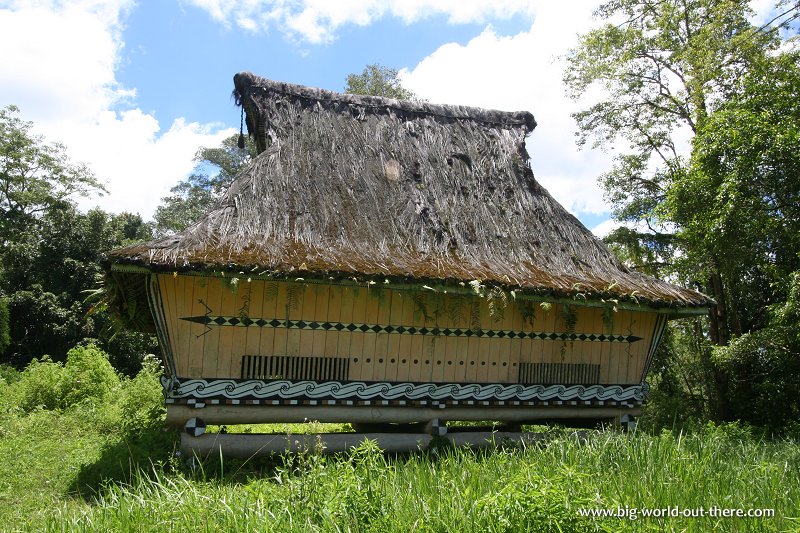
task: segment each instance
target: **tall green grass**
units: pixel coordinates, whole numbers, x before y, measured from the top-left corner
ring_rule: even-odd
[[[368,442],[347,455],[329,456],[314,452],[250,461],[213,459],[199,464],[175,453],[175,432],[164,432],[157,367],[149,365],[134,379],[122,378],[108,368],[105,355],[89,346],[72,354],[66,365],[38,361],[21,374],[4,368],[0,376],[0,531],[509,531],[800,531],[800,446],[796,441],[764,439],[740,425],[710,426],[688,433],[626,434],[610,431],[573,432],[552,429],[539,444],[519,448],[502,446],[482,452],[439,446],[424,452],[389,458]],[[745,509],[764,508],[776,510],[773,518],[648,518],[586,517],[578,514],[578,509],[636,509],[649,508],[708,509],[712,507]],[[275,431],[296,431],[304,428],[276,426]]]
[[[110,484],[93,502],[80,509],[66,504],[58,507],[46,518],[45,529],[136,531],[444,531],[800,531],[800,448],[793,442],[760,442],[745,431],[713,427],[693,435],[627,435],[594,431],[584,440],[567,433],[550,438],[541,446],[476,452],[446,448],[399,458],[387,458],[369,443],[340,458],[309,453],[284,458],[272,466],[240,465],[235,472],[209,474],[201,467],[197,472],[137,474],[130,484]],[[578,508],[673,508],[775,508],[774,518],[595,518],[578,516]]]

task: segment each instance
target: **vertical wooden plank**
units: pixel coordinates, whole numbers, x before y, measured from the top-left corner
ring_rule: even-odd
[[[421,368],[421,380],[424,382],[432,382],[437,362],[435,347],[436,338],[430,335],[416,335],[421,346],[421,352],[422,360],[424,364]],[[433,319],[433,304],[429,295],[425,292],[419,292],[415,297],[416,312],[415,317],[417,327],[431,328],[435,326]]]
[[[441,339],[441,344],[443,345],[444,373],[442,381],[446,383],[463,382],[465,377],[465,372],[462,360],[458,353],[458,338],[451,334],[449,335],[443,335]],[[456,327],[455,322],[457,318],[451,311],[454,307],[453,303],[455,302],[454,295],[449,294],[444,296],[443,301],[443,309],[439,319],[441,329],[447,329],[454,330]]]
[[[390,354],[389,349],[390,339],[393,335],[383,331],[373,335],[374,339],[374,355],[377,360],[376,373],[376,379],[382,381],[393,381],[396,375],[397,363],[397,357],[395,353]],[[372,297],[369,299],[374,301],[369,307],[367,317],[370,322],[384,326],[391,325],[391,303],[394,291],[381,289],[379,293],[372,288]]]
[[[254,280],[250,282],[250,304],[249,315],[252,320],[258,320],[264,318],[264,293],[265,283],[261,280]],[[272,345],[267,352],[262,351],[261,337],[264,328],[252,325],[246,328],[246,342],[244,352],[245,355],[251,355],[262,356],[271,354]]]
[[[484,335],[480,340],[480,351],[481,355],[480,360],[479,376],[484,383],[496,383],[498,374],[497,369],[498,364],[497,359],[498,351],[495,342],[495,338]],[[483,297],[481,300],[481,328],[485,332],[496,328],[496,323],[495,318],[489,312],[489,303]]]
[[[219,340],[220,327],[216,325],[208,325],[201,334],[204,339],[204,346],[202,360],[202,376],[206,378],[216,378],[218,373],[217,366],[218,362]],[[204,301],[210,316],[219,316],[222,302],[222,286],[223,280],[216,278],[206,278],[207,287],[206,297]]]
[[[409,380],[415,382],[420,382],[424,380],[423,376],[427,375],[425,371],[425,358],[422,349],[423,345],[420,336],[406,333],[401,336],[401,351],[407,351],[411,366],[409,370]],[[412,293],[409,291],[403,293],[403,326],[420,326],[415,317],[416,305],[414,302]]]
[[[292,321],[298,321],[302,318],[303,312],[304,300],[306,296],[306,286],[300,282],[286,282],[286,293],[287,297],[286,304],[286,319]],[[286,354],[291,357],[303,356],[308,355],[300,352],[300,343],[303,332],[299,329],[290,327],[287,331],[287,343]]]
[[[281,321],[289,320],[289,311],[287,301],[287,289],[288,283],[281,281],[274,281],[267,284],[275,283],[272,287],[267,287],[267,292],[273,292],[275,301],[274,306],[274,318]],[[288,331],[284,326],[274,328],[267,326],[263,333],[272,333],[272,353],[279,357],[288,355],[287,351]],[[262,342],[269,342],[269,338],[262,334]],[[269,303],[265,300],[265,306]]]
[[[519,365],[521,358],[522,341],[519,337],[515,337],[509,341],[509,373],[508,378],[510,383],[517,383],[519,375]],[[520,311],[520,301],[515,301],[512,307],[512,321],[511,330],[515,332],[525,331],[527,324],[524,323],[522,315]]]
[[[241,367],[242,357],[246,351],[247,341],[247,335],[249,327],[239,325],[230,328],[232,332],[232,342],[231,355],[229,358],[229,364],[228,375],[232,378],[238,378],[241,374]],[[251,313],[252,285],[246,278],[241,278],[238,283],[238,288],[235,298],[235,303],[233,314],[238,320],[248,319]]]
[[[445,337],[430,335],[425,337],[427,355],[425,359],[430,359],[431,363],[430,368],[430,382],[440,383],[444,381],[444,377],[446,364],[446,359],[445,352],[446,346]]]
[[[311,288],[315,295],[315,307],[311,319],[321,325],[323,323],[329,320],[330,285],[324,285],[314,284]],[[312,344],[311,353],[316,357],[321,357],[325,355],[327,333],[321,326],[312,332]]]
[[[162,309],[162,316],[164,317],[167,337],[169,344],[168,350],[171,352],[174,364],[177,365],[176,354],[177,348],[175,336],[176,330],[175,319],[176,321],[175,304],[176,297],[175,290],[175,282],[174,277],[170,274],[160,274],[158,277],[159,297]]]
[[[495,344],[497,356],[497,369],[498,373],[497,378],[498,382],[503,383],[509,383],[511,359],[511,338],[505,336],[501,337],[495,337]],[[497,320],[494,320],[496,330],[507,331],[513,331],[514,321],[514,311],[513,300],[509,299],[501,312],[502,316],[496,316]]]
[[[360,379],[369,381],[373,379],[374,357],[374,342],[371,348],[365,351],[365,334],[359,330],[355,330],[350,335],[350,353],[352,358],[358,358],[361,362],[361,375]],[[367,289],[362,287],[358,287],[353,290],[352,323],[361,324],[365,323],[367,310]]]
[[[655,326],[657,314],[648,312],[639,312],[635,314],[637,318],[636,326],[632,334],[642,339],[631,344],[631,352],[632,356],[628,367],[628,371],[626,377],[626,383],[633,384],[638,383],[641,377]]]
[[[446,338],[441,335],[427,335],[428,343],[428,349],[431,361],[431,382],[442,383],[445,379],[445,370],[447,363]],[[425,294],[426,298],[426,305],[430,318],[426,325],[430,329],[440,328],[440,326],[446,314],[442,308],[443,296],[438,293],[429,292]]]
[[[625,356],[625,344],[618,342],[609,342],[609,348],[608,383],[616,384],[620,382],[620,368],[623,363],[623,359]],[[629,322],[629,312],[626,310],[619,310],[618,314],[614,323],[614,328],[613,335],[621,335],[625,330]]]
[[[280,293],[280,283],[272,280],[259,280],[260,287],[255,294],[260,295],[255,298],[260,300],[261,313],[258,318],[267,321],[280,318],[283,310],[278,308]],[[285,346],[281,348],[281,353],[279,354],[275,351],[275,341],[277,329],[270,326],[259,327],[255,326],[259,330],[257,352],[262,355],[269,356],[274,355],[284,355]]]
[[[184,275],[179,275],[176,290],[177,299],[176,314],[176,351],[175,355],[178,375],[181,377],[187,376],[191,363],[190,359],[194,336],[192,333],[192,322],[181,318],[195,316],[192,312],[194,305],[194,286],[197,278]]]
[[[233,345],[232,347],[235,326],[226,326],[215,326],[217,333],[217,362],[215,375],[220,378],[229,378]],[[236,295],[238,292],[238,282],[235,288],[228,277],[217,279],[219,285],[220,299],[219,309],[215,314],[222,317],[228,318],[234,316],[236,309]]]
[[[474,336],[466,336],[466,347],[467,356],[465,361],[466,369],[467,382],[480,383],[484,382],[479,376],[484,377],[480,370],[482,358],[480,351],[480,341],[478,337]],[[481,329],[480,300],[477,296],[467,297],[467,312],[466,319],[468,323],[465,329],[473,330],[473,331]]]
[[[410,335],[406,334],[395,333],[396,341],[394,341],[399,359],[398,369],[396,380],[401,381],[413,381],[419,362],[418,357],[416,365],[414,362],[415,357],[412,353],[412,340]],[[392,299],[392,317],[393,325],[406,327],[411,324],[411,299],[406,291],[399,290],[394,292]]]
[[[385,333],[379,334],[370,330],[360,335],[362,344],[362,354],[365,359],[370,359],[371,363],[370,378],[364,378],[373,381],[381,381],[385,380],[385,367],[386,361],[385,354],[378,353],[378,344],[377,339],[379,335],[385,335]],[[362,290],[364,297],[364,317],[358,321],[368,325],[375,325],[379,323],[378,316],[382,298],[381,289],[376,289],[373,287],[368,287]]]
[[[342,298],[343,288],[339,285],[330,285],[328,292],[328,302],[326,316],[326,321],[334,325],[340,322],[342,309]],[[328,357],[338,357],[339,337],[343,334],[333,327],[324,333],[325,342],[323,354]],[[342,354],[341,357],[347,358],[347,354]]]
[[[590,317],[589,326],[586,332],[587,334],[602,335],[603,319],[604,312],[603,308],[592,308]],[[584,341],[588,353],[587,362],[590,365],[600,365],[600,341]]]
[[[314,284],[301,285],[300,291],[302,295],[294,320],[300,320],[307,324],[313,321],[316,312],[317,296],[317,291]],[[314,355],[313,351],[314,341],[314,330],[310,329],[303,328],[290,331],[296,332],[297,344],[296,352],[288,351],[299,357],[306,358]],[[307,375],[309,370],[304,366],[302,374]]]
[[[550,313],[542,306],[542,302],[529,302],[529,306],[525,311],[525,316],[521,314],[520,319],[522,323],[522,330],[528,332],[553,332],[550,323]],[[520,343],[520,363],[540,363],[544,362],[545,353],[552,341],[539,339],[524,338]]]
[[[352,333],[345,329],[338,333],[338,344],[337,349],[338,357],[344,357],[350,360],[349,372],[351,380],[358,380],[362,379],[363,371],[363,359],[359,356],[354,356],[351,350]],[[354,288],[347,286],[342,286],[341,291],[340,322],[345,325],[353,322],[354,294]]]
[[[387,368],[386,379],[390,381],[407,380],[408,376],[409,361],[407,352],[401,352],[401,340],[403,335],[396,333],[392,333],[387,336],[387,346],[386,353],[389,358],[389,365]],[[403,300],[401,291],[389,290],[387,293],[387,301],[389,310],[387,322],[394,327],[399,325],[403,325]]]
[[[458,365],[453,375],[453,380],[457,382],[467,382],[470,357],[469,352],[469,337],[454,336],[447,340],[447,350],[453,360],[453,365]],[[449,300],[449,307],[448,312],[451,328],[465,331],[469,329],[469,314],[471,303],[471,297],[458,294],[451,294]]]
[[[635,357],[636,348],[636,344],[628,343],[624,343],[625,348],[620,369],[619,383],[628,383],[628,376]],[[639,329],[639,323],[640,313],[631,311],[628,325],[623,333],[624,336],[634,335],[632,334]]]
[[[553,304],[547,314],[547,332],[551,332],[557,335],[564,333],[563,307],[559,304]],[[561,352],[564,347],[563,341],[559,338],[554,340],[545,340],[543,347],[543,363],[560,363],[562,360]]]
[[[193,322],[186,322],[189,324],[187,348],[189,360],[188,370],[185,376],[195,378],[202,377],[203,373],[203,356],[205,349],[205,343],[207,326]],[[189,302],[186,312],[186,316],[191,317],[204,316],[207,311],[205,306],[201,302],[207,301],[209,279],[205,277],[187,277],[191,282],[192,297]]]
[[[172,346],[172,350],[176,371],[180,375],[186,366],[184,344],[181,334],[183,333],[182,327],[182,323],[186,321],[180,319],[182,315],[184,294],[183,293],[183,287],[184,283],[183,276],[176,276],[172,281],[171,287],[172,293],[172,301],[169,306],[170,337]]]

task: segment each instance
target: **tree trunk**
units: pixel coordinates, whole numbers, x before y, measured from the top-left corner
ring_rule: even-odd
[[[724,287],[721,275],[716,270],[710,277],[709,286],[717,305],[709,310],[709,333],[714,346],[726,346],[730,340],[730,332],[728,324],[728,314]],[[707,366],[711,372],[714,384],[714,406],[718,420],[725,421],[729,419],[729,410],[727,394],[727,377],[710,358],[710,351],[703,350]]]

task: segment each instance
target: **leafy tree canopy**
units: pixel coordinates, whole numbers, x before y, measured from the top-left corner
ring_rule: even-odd
[[[244,150],[238,147],[238,134],[225,139],[219,147],[207,148],[200,148],[195,157],[196,165],[191,175],[170,189],[171,195],[163,198],[154,215],[155,229],[157,235],[164,235],[174,233],[182,230],[198,220],[230,184],[238,173],[256,154],[255,142],[248,138]]]
[[[352,73],[347,76],[346,83],[345,92],[351,94],[379,96],[398,99],[407,100],[415,99],[416,95],[410,90],[403,87],[399,78],[398,70],[375,63],[366,66],[363,71],[359,74]]]
[[[13,234],[23,230],[46,210],[59,203],[71,201],[74,197],[106,192],[102,185],[85,165],[72,163],[67,156],[64,146],[60,144],[46,144],[41,137],[32,133],[32,123],[21,120],[18,116],[19,109],[13,105],[0,109],[0,241],[5,243],[11,239]]]
[[[611,0],[596,11],[606,24],[582,37],[579,46],[569,53],[564,80],[573,97],[587,97],[591,88],[600,87],[602,97],[574,115],[578,126],[578,141],[619,150],[611,170],[600,178],[617,220],[633,223],[634,228],[620,228],[608,238],[624,259],[652,273],[666,275],[709,293],[717,302],[705,321],[673,326],[671,338],[676,341],[655,370],[660,384],[679,384],[692,400],[701,399],[716,419],[768,420],[785,425],[787,418],[769,415],[770,401],[781,403],[797,391],[797,344],[775,317],[790,315],[800,270],[800,129],[800,60],[780,39],[779,30],[800,16],[800,2],[781,2],[784,8],[775,19],[760,27],[753,26],[748,0]],[[775,376],[766,375],[770,367],[780,372]]]

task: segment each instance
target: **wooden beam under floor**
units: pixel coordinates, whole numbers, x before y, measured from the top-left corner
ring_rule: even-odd
[[[182,433],[181,438],[181,449],[184,454],[202,459],[219,456],[241,458],[252,458],[284,453],[296,453],[306,451],[328,454],[348,452],[368,439],[376,442],[379,448],[388,453],[394,453],[423,450],[429,447],[434,438],[428,434],[410,433],[339,433],[292,435],[262,434],[216,434],[210,433],[195,437]],[[453,446],[477,449],[512,444],[534,444],[546,438],[546,434],[517,432],[489,431],[465,431],[449,433],[439,438],[448,440]],[[581,439],[582,432],[576,430],[576,435]]]

